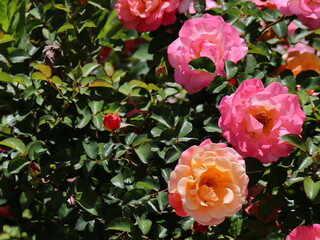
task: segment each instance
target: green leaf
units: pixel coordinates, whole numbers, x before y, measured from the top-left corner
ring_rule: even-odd
[[[266,45],[262,43],[255,45],[251,44],[253,43],[248,43],[248,48],[249,46],[248,53],[250,53],[259,54],[264,56],[268,56],[268,52],[267,47]]]
[[[62,84],[63,83],[61,79],[59,78],[61,77],[59,77],[55,75],[55,76],[52,77],[51,80],[53,83],[58,84]]]
[[[160,187],[159,184],[159,182],[152,178],[148,177],[144,179],[141,181],[139,181],[136,183],[136,187],[141,188],[149,189],[153,190],[158,191]]]
[[[178,136],[179,138],[187,136],[192,130],[193,128],[192,124],[185,119],[186,118],[181,118],[179,121],[179,123],[177,125]]]
[[[100,67],[100,64],[96,63],[89,63],[85,65],[82,69],[82,76],[85,77],[89,76],[93,71],[99,67]]]
[[[25,157],[19,156],[9,161],[8,168],[8,172],[12,174],[16,174],[23,170],[28,164],[29,166],[29,162]]]
[[[18,151],[23,154],[26,150],[26,146],[25,145],[21,140],[17,138],[10,137],[5,139],[1,141],[0,140],[0,145],[4,145],[9,147],[13,149]]]
[[[285,22],[281,21],[281,22],[276,23],[273,27],[274,32],[281,38],[283,38],[287,35],[288,29],[287,24]]]
[[[208,85],[207,91],[211,93],[218,93],[225,88],[228,84],[228,83],[223,76],[218,75],[218,76],[215,77],[213,81],[212,80],[209,86]]]
[[[41,72],[46,78],[50,78],[52,75],[52,70],[50,66],[45,64],[35,64],[37,65],[33,65],[33,67]]]
[[[32,95],[36,92],[36,88],[34,86],[30,86],[26,88],[23,92],[23,98],[26,99]]]
[[[194,4],[194,8],[197,13],[203,13],[205,11],[206,5],[206,1],[204,0],[197,0],[199,1],[195,1]]]
[[[75,29],[74,25],[70,24],[66,24],[62,26],[57,30],[57,33],[63,32],[68,30],[72,30]]]
[[[8,73],[2,72],[0,72],[0,81],[8,82],[12,82],[11,77]]]
[[[80,33],[83,29],[88,28],[96,28],[97,27],[94,22],[90,21],[86,21],[86,23],[85,21],[79,30]]]
[[[170,108],[165,106],[160,106],[156,108],[155,109],[153,113],[152,113],[151,117],[168,128],[174,127],[173,126],[174,120],[172,112]]]
[[[89,86],[90,87],[101,87],[114,88],[111,84],[104,80],[99,80],[101,79],[97,80],[96,80],[92,82]]]
[[[133,225],[129,219],[128,218],[120,217],[113,220],[113,221],[108,224],[106,230],[116,230],[124,232],[131,232]]]
[[[99,214],[97,210],[97,205],[100,204],[99,197],[95,192],[86,190],[86,191],[76,193],[76,198],[75,198],[78,204],[83,208],[90,213],[95,216],[99,216]]]
[[[307,151],[307,147],[305,143],[302,138],[301,139],[298,135],[292,134],[288,134],[284,135],[278,138],[281,140],[289,143],[299,148],[305,152]]]
[[[104,67],[104,69],[107,75],[110,77],[114,74],[115,70],[114,72],[114,67],[112,63],[108,62],[105,62]]]
[[[158,230],[157,228],[158,232],[158,237],[161,239],[166,237],[167,235],[168,237],[168,229],[159,224],[158,225]]]
[[[54,7],[58,9],[62,10],[68,13],[72,11],[68,9],[62,4],[55,4]]]
[[[32,160],[34,160],[40,156],[48,150],[45,148],[44,147],[44,143],[42,141],[38,140],[32,142],[27,145],[28,157]]]
[[[142,202],[142,200],[145,200],[149,198],[149,197],[144,189],[138,188],[134,189],[132,189],[125,193],[123,197],[123,204],[125,205],[129,204],[133,204],[140,205]]]
[[[81,128],[79,129],[83,128],[90,122],[91,118],[91,114],[88,112],[86,112],[85,115],[77,117],[76,124],[76,128]]]
[[[152,225],[152,221],[147,219],[143,219],[139,221],[138,220],[138,225],[140,229],[143,234],[148,234],[150,230]]]
[[[198,58],[191,60],[188,64],[191,70],[195,70],[204,72],[211,73],[211,74],[215,73],[215,69],[216,70],[214,62],[209,58],[207,57],[201,57],[199,58]]]
[[[15,40],[12,36],[8,34],[4,34],[0,39],[0,44],[7,43],[8,42],[15,41]]]
[[[168,192],[160,192],[157,197],[158,202],[159,206],[159,208],[162,212],[163,211],[167,208],[168,204]]]
[[[98,146],[97,142],[93,141],[89,142],[83,141],[82,144],[85,150],[85,151],[91,159],[95,159],[97,157],[98,153]]]
[[[225,61],[225,65],[224,67],[226,75],[227,80],[228,80],[234,77],[236,74],[238,70],[237,66],[234,62],[230,61]]]
[[[42,73],[37,71],[33,73],[32,72],[31,79],[38,80],[43,80],[47,81],[49,79]]]
[[[182,149],[179,149],[177,146],[173,145],[173,147],[168,149],[165,154],[164,158],[167,164],[170,163],[172,163],[178,160],[181,155],[182,151]]]
[[[15,82],[25,85],[30,82],[30,81],[29,77],[23,74],[18,74],[14,76],[13,75],[12,82]]]
[[[129,145],[131,145],[136,138],[137,136],[137,134],[133,132],[128,133],[125,137],[125,143]]]
[[[304,179],[303,184],[305,192],[307,196],[310,200],[314,200],[318,194],[320,189],[320,181],[315,182],[309,177],[308,177]]]
[[[13,63],[21,63],[25,61],[25,60],[30,58],[30,57],[26,51],[22,49],[16,49],[12,51],[9,56],[9,60]]]
[[[302,81],[301,86],[301,90],[303,91],[319,89],[320,87],[320,77],[309,77],[311,78],[307,78]]]
[[[229,229],[230,234],[235,237],[239,236],[240,235],[243,228],[243,218],[237,215],[233,215],[235,216],[230,217],[231,223]]]
[[[245,59],[245,64],[246,62],[245,68],[245,72],[249,74],[253,72],[257,66],[257,61],[253,55],[252,54],[248,54]]]
[[[111,183],[117,187],[122,188],[124,188],[124,180],[123,175],[121,172],[115,176],[111,179]]]
[[[102,100],[98,101],[90,101],[88,105],[89,105],[90,108],[93,115],[94,115],[101,111],[104,104],[104,101]]]
[[[151,145],[148,143],[142,143],[139,147],[134,149],[134,150],[138,156],[141,161],[146,164],[147,164],[149,159],[150,159],[151,155]]]

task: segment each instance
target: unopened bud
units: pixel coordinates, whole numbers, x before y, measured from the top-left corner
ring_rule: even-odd
[[[120,128],[121,120],[121,119],[118,115],[114,114],[110,114],[110,113],[108,114],[103,117],[104,122],[104,126],[108,131],[112,131],[111,132],[116,130]]]

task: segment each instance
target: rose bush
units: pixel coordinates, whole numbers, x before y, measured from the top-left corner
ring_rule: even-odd
[[[215,225],[221,223],[226,217],[234,215],[237,211],[241,209],[246,197],[248,178],[245,171],[245,165],[243,159],[234,149],[227,147],[222,143],[214,144],[208,138],[198,146],[192,146],[182,153],[177,165],[174,170],[170,175],[169,186],[169,202],[176,211],[177,215],[185,217],[189,215],[194,218],[197,222],[203,225]]]
[[[248,49],[243,39],[239,35],[236,29],[230,24],[225,22],[221,16],[213,16],[208,14],[204,14],[203,17],[190,19],[184,23],[179,32],[179,38],[177,39],[168,46],[168,58],[170,63],[175,69],[174,77],[176,82],[183,86],[184,89],[191,93],[199,92],[202,88],[207,87],[216,75],[224,75],[224,61],[231,61],[236,63],[246,55]],[[209,58],[214,62],[216,69],[216,73],[214,74],[190,69],[189,64],[190,61],[200,57],[205,57]]]
[[[135,29],[139,32],[144,32],[156,30],[161,25],[168,25],[173,24],[176,20],[176,13],[182,13],[188,10],[189,6],[189,0],[175,0],[171,1],[165,0],[152,1],[148,0],[147,1],[139,0],[117,0],[115,7],[118,13],[118,18],[126,28],[131,29]]]
[[[296,227],[288,236],[287,234],[286,240],[319,240],[320,238],[320,224],[314,224],[310,226],[302,226]]]
[[[265,88],[259,79],[244,80],[233,95],[223,97],[218,107],[221,114],[219,121],[219,125],[222,130],[222,134],[233,147],[244,157],[253,157],[258,159],[263,163],[268,163],[276,161],[281,157],[288,156],[293,148],[293,146],[279,139],[279,137],[290,133],[299,135],[302,129],[302,125],[305,119],[305,115],[300,106],[297,95],[287,93],[287,88],[278,83],[273,83]]]
[[[320,151],[320,98],[314,94],[320,91],[320,74],[316,71],[303,71],[295,76],[288,71],[277,73],[277,69],[291,57],[292,51],[308,52],[319,56],[320,42],[320,30],[311,31],[300,23],[297,15],[285,16],[271,6],[274,0],[253,0],[257,5],[247,0],[215,0],[187,1],[141,0],[0,0],[0,240],[22,240],[150,239],[205,239],[282,240],[300,225],[311,226],[320,221]],[[279,157],[278,161],[263,164],[256,158],[245,158],[225,141],[228,136],[234,140],[236,133],[242,142],[241,149],[248,145],[253,156],[268,157],[268,162]],[[224,96],[223,118],[223,131],[219,126],[219,104]],[[168,58],[168,46],[179,37],[180,44]],[[173,79],[175,70],[182,76],[180,80],[189,93]],[[301,128],[304,116],[298,109],[297,97],[306,117]],[[171,58],[180,60],[174,68],[170,64]],[[307,67],[315,64],[307,59],[302,59],[301,64],[308,61]],[[253,78],[262,80],[248,85]],[[280,157],[291,150],[289,157]],[[318,1],[306,1],[310,6]]]

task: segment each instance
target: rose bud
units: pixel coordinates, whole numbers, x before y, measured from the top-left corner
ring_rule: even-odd
[[[104,122],[104,126],[107,130],[112,132],[113,131],[117,130],[119,127],[120,129],[121,119],[118,115],[114,114],[110,114],[110,113],[106,115],[103,118]]]

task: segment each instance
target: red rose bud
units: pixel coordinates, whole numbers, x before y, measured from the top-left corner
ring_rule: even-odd
[[[228,84],[231,86],[235,86],[237,82],[238,81],[234,78],[233,78],[229,80],[228,79]]]
[[[98,61],[99,59],[99,63],[102,63],[106,61],[106,60],[109,56],[112,50],[110,47],[102,47],[100,51],[100,55]]]
[[[7,218],[12,216],[12,215],[9,209],[9,206],[5,205],[7,206],[4,206],[0,207],[0,217],[2,217]]]
[[[89,1],[87,0],[77,0],[75,1],[82,3],[80,4],[85,4]]]
[[[195,221],[193,225],[193,230],[196,232],[209,232],[208,225],[202,225]]]
[[[157,67],[155,71],[157,77],[160,78],[164,78],[168,76],[168,72],[166,67],[165,65],[161,65]]]
[[[121,119],[118,115],[112,114],[108,113],[110,114],[105,115],[104,118],[104,127],[109,131],[114,131],[118,129],[119,127],[120,129]]]

